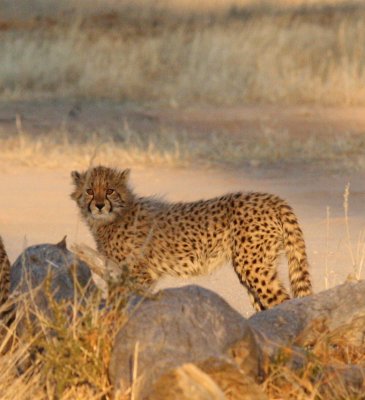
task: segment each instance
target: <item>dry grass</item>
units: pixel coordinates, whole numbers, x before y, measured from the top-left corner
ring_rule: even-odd
[[[76,3],[71,0],[18,0],[15,6],[12,0],[2,0],[2,14],[7,18],[14,18],[23,16],[27,18],[35,15],[48,16],[68,12],[78,12],[84,14],[97,13],[101,11],[130,12],[136,10],[141,11],[145,10],[145,15],[149,15],[167,10],[172,13],[177,13],[186,12],[189,16],[197,12],[201,15],[208,12],[214,15],[221,13],[226,14],[231,12],[232,8],[238,9],[279,11],[291,9],[305,9],[313,7],[321,8],[328,6],[333,7],[354,6],[362,4],[362,0],[202,0],[199,2],[192,0],[140,0],[137,5],[129,0],[80,0]]]
[[[121,307],[126,298],[119,298],[118,304],[108,304],[102,309],[97,306],[100,302],[100,298],[98,294],[85,303],[83,295],[79,293],[71,304],[67,303],[58,304],[49,296],[49,301],[52,318],[36,307],[32,300],[32,295],[21,297],[18,304],[18,317],[2,340],[0,395],[2,399],[95,399],[110,398],[111,390],[107,372],[113,340],[118,327],[122,326],[126,319]],[[21,325],[22,335],[18,337],[18,329]],[[30,315],[36,316],[30,323]]]
[[[302,366],[294,368],[292,362],[293,351],[288,349],[283,349],[276,362],[270,363],[267,378],[264,383],[263,386],[270,399],[294,399],[298,400],[311,399],[323,400],[332,399],[351,399],[358,400],[363,399],[365,354],[363,346],[357,347],[351,346],[340,340],[335,342],[324,332],[307,352],[306,359]],[[357,376],[357,384],[355,384],[355,376]],[[361,386],[361,379],[363,382]]]
[[[79,168],[92,163],[109,164],[119,164],[121,159],[125,165],[141,165],[145,166],[152,165],[179,166],[187,165],[188,158],[183,149],[183,141],[179,143],[172,137],[157,134],[151,135],[147,138],[142,138],[137,135],[126,134],[123,140],[117,141],[107,136],[102,137],[96,135],[81,143],[72,141],[72,136],[62,132],[56,132],[52,135],[38,138],[27,134],[21,134],[0,140],[1,151],[0,162],[4,165],[38,166],[48,168],[56,168],[67,164],[71,168]]]
[[[209,17],[208,11],[193,18],[160,13],[168,8],[166,2],[158,2],[155,10],[147,5],[136,9],[128,2],[122,2],[124,13],[117,7],[101,14],[96,4],[94,8],[85,0],[79,13],[55,14],[51,17],[22,21],[16,19],[3,22],[3,30],[0,34],[0,93],[3,98],[39,97],[45,95],[92,97],[104,97],[146,103],[188,105],[192,103],[237,104],[257,102],[274,103],[312,103],[349,105],[365,103],[365,51],[362,45],[365,39],[365,11],[360,6],[356,8],[353,2],[331,1],[329,11],[319,2],[310,2],[322,6],[311,8],[306,1],[299,1],[288,10],[271,2],[269,7],[252,8],[247,1],[242,1],[233,9],[230,2],[225,2],[225,15]],[[194,9],[192,1],[181,2],[188,9]],[[44,0],[37,2],[40,9],[47,4]],[[178,2],[169,3],[172,8],[177,7]],[[206,6],[210,2],[198,3]],[[218,2],[213,3],[219,9]]]
[[[228,141],[224,134],[208,134],[195,136],[185,132],[164,131],[144,133],[125,129],[115,134],[98,132],[94,134],[80,135],[71,134],[65,131],[50,132],[46,135],[31,135],[22,131],[17,135],[0,135],[0,164],[5,165],[17,165],[55,168],[66,165],[70,168],[78,168],[93,163],[118,165],[122,159],[124,165],[141,166],[157,165],[175,167],[198,166],[203,167],[235,167],[250,166],[255,168],[284,163],[296,163],[322,167],[334,171],[365,169],[365,158],[362,150],[365,145],[365,138],[361,135],[344,134],[329,140],[325,137],[310,135],[300,140],[269,130],[259,136],[233,137]]]
[[[37,323],[29,324],[25,332],[20,338],[14,338],[19,318],[14,323],[2,343],[2,351],[0,367],[0,395],[2,399],[23,400],[60,399],[112,399],[113,395],[108,379],[107,373],[113,339],[119,327],[125,322],[126,318],[120,306],[123,301],[116,306],[111,304],[105,308],[97,308],[98,298],[85,304],[74,300],[71,312],[68,304],[58,304],[51,301],[52,319],[48,318],[33,306],[28,298],[24,303],[26,312],[35,313]],[[363,366],[365,361],[364,348],[354,348],[341,341],[333,342],[324,332],[308,351],[306,360],[300,368],[294,368],[290,361],[293,352],[283,349],[277,360],[269,364],[266,380],[261,386],[271,399],[353,399],[362,399],[362,389],[349,384],[348,377],[338,372],[349,366]],[[201,383],[201,392],[206,392],[207,379],[218,390],[216,386],[220,381],[215,381],[215,376],[207,374],[200,384],[199,376],[195,376],[194,384],[198,390]],[[121,398],[129,399],[133,391],[128,390],[129,394]],[[228,392],[232,393],[235,389],[229,385]],[[242,382],[236,381],[238,389]],[[224,382],[220,388],[225,391]]]
[[[198,2],[191,0],[139,0],[137,4],[129,0],[78,0],[77,3],[71,0],[17,0],[16,6],[12,0],[2,0],[2,14],[8,18],[14,18],[34,16],[52,16],[62,13],[78,13],[84,15],[99,13],[104,11],[113,12],[134,13],[148,17],[167,13],[170,15],[184,15],[188,16],[195,15],[209,14],[215,16],[221,14],[226,15],[235,10],[240,10],[252,12],[262,11],[279,12],[290,10],[305,10],[313,8],[320,9],[324,7],[355,7],[362,4],[362,0],[202,0]]]
[[[19,0],[16,8],[11,0],[6,0],[0,23],[0,98],[7,100],[67,97],[87,99],[108,98],[155,107],[194,107],[198,104],[235,105],[258,103],[293,104],[301,103],[345,106],[365,104],[365,15],[361,1],[340,0],[254,1],[249,0],[157,1],[145,0],[137,4],[128,0],[89,1],[81,0],[76,5],[71,1]],[[361,150],[365,143],[361,135],[343,134],[330,141],[312,134],[301,140],[295,140],[281,132],[263,131],[260,137],[226,140],[223,135],[208,135],[201,141],[182,132],[153,132],[148,135],[122,128],[119,132],[90,134],[81,147],[71,139],[75,136],[57,128],[46,137],[32,137],[20,129],[18,136],[10,137],[0,131],[1,161],[13,161],[28,165],[57,166],[66,162],[70,165],[83,165],[95,156],[100,163],[123,159],[126,164],[158,164],[184,166],[189,164],[242,166],[276,162],[330,163],[337,168],[364,168],[365,160]]]

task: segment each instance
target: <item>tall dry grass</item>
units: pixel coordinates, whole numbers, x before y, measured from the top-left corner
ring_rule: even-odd
[[[259,11],[239,4],[234,8],[228,6],[224,16],[210,16],[208,11],[195,17],[179,17],[151,11],[148,7],[132,8],[131,3],[123,2],[126,12],[101,12],[97,5],[91,9],[100,14],[91,14],[90,3],[84,1],[84,13],[55,14],[52,18],[30,19],[26,21],[8,20],[0,34],[0,95],[4,98],[39,97],[45,95],[110,98],[147,104],[152,102],[167,105],[189,105],[198,103],[223,104],[238,104],[258,102],[271,103],[318,103],[328,105],[365,104],[365,10],[360,6],[356,7],[350,2],[331,2],[331,8],[312,8],[303,0],[294,9],[282,11],[279,6],[261,7]],[[167,2],[160,2],[161,10],[166,10]],[[181,3],[191,7],[191,0]],[[44,0],[38,3],[45,5]]]
[[[71,304],[67,303],[58,304],[50,298],[50,307],[53,317],[45,315],[44,310],[40,310],[32,303],[31,295],[18,299],[18,317],[10,328],[4,328],[1,323],[2,332],[7,332],[1,337],[2,342],[0,390],[0,398],[5,399],[21,400],[30,399],[36,400],[45,399],[102,399],[111,391],[107,373],[111,347],[116,329],[121,326],[125,317],[119,308],[111,307],[102,310],[97,307],[97,300],[82,304],[79,300]],[[32,323],[24,323],[21,317],[28,314],[34,315]],[[18,328],[22,323],[22,335],[18,336]],[[70,314],[79,317],[70,319]]]

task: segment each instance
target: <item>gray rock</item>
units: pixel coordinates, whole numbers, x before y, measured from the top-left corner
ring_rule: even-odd
[[[187,286],[182,288],[162,290],[153,298],[142,300],[129,309],[129,318],[125,325],[121,328],[116,337],[109,369],[109,376],[116,390],[123,392],[133,384],[133,374],[138,374],[138,386],[134,381],[134,388],[138,394],[137,398],[146,398],[154,383],[165,373],[170,370],[186,363],[201,362],[210,358],[221,358],[231,345],[245,336],[251,341],[252,349],[248,352],[247,357],[253,357],[255,361],[247,364],[258,366],[257,353],[253,336],[245,318],[230,307],[220,296],[209,290],[196,286]]]
[[[91,278],[91,273],[89,267],[84,263],[76,259],[73,253],[67,249],[65,238],[62,241],[57,244],[41,244],[29,247],[19,256],[11,267],[10,280],[10,292],[24,293],[41,285],[45,280],[47,276],[51,276],[51,287],[56,300],[67,299],[72,299],[74,294],[74,275],[81,287],[85,287],[89,282]]]
[[[40,312],[51,316],[49,304],[50,296],[57,302],[66,301],[73,301],[76,294],[80,300],[86,297],[94,291],[95,287],[91,279],[91,272],[87,265],[83,262],[78,260],[73,253],[67,249],[65,238],[59,244],[42,244],[29,247],[19,256],[11,268],[10,275],[10,291],[14,304],[15,312],[21,307],[26,305],[30,310],[33,315]],[[18,334],[23,328],[21,322],[18,327]]]
[[[293,299],[279,305],[271,309],[253,315],[249,320],[249,324],[255,331],[261,333],[260,344],[264,347],[267,354],[274,354],[278,347],[295,345],[306,346],[317,340],[320,335],[326,333],[332,337],[336,336],[355,346],[361,346],[365,344],[365,280],[356,282],[349,282],[311,296]]]

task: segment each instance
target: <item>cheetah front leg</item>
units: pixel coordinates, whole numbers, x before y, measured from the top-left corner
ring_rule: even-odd
[[[144,295],[150,292],[157,280],[157,278],[154,278],[149,272],[145,265],[139,264],[127,265],[123,266],[121,272],[120,276],[118,280],[112,279],[114,280],[108,283],[108,295],[109,301],[120,301],[129,297],[133,293]]]

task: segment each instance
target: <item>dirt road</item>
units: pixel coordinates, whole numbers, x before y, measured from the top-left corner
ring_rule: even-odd
[[[84,132],[89,133],[102,131],[117,132],[127,127],[133,131],[152,132],[161,130],[186,132],[193,136],[214,132],[218,134],[241,136],[261,135],[268,131],[287,135],[291,138],[305,137],[312,135],[328,137],[332,137],[346,133],[355,134],[362,134],[365,130],[365,118],[364,107],[342,107],[326,108],[318,106],[293,106],[283,107],[273,106],[211,107],[193,107],[189,109],[153,109],[104,100],[94,101],[48,99],[36,101],[0,101],[0,132],[13,133],[18,133],[19,129],[16,122],[17,118],[21,121],[22,129],[31,135],[52,134],[58,130],[76,133]]]

